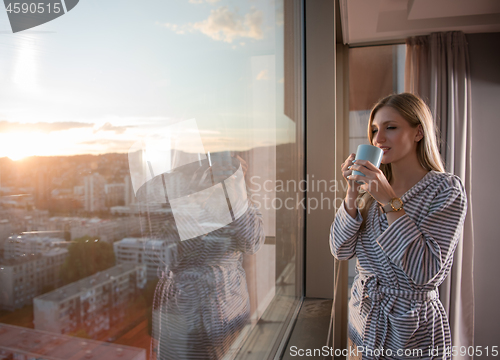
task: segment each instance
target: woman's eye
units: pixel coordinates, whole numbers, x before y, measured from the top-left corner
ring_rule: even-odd
[[[388,125],[387,130],[392,130],[397,128],[394,126],[389,126]],[[372,134],[375,134],[377,131],[378,130],[372,130]]]

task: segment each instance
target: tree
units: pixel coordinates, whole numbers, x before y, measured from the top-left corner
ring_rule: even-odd
[[[109,268],[115,265],[115,258],[112,244],[107,243],[95,238],[91,238],[89,235],[81,238],[75,239],[68,249],[68,255],[64,263],[61,267],[61,279],[64,284],[68,284],[82,279]]]

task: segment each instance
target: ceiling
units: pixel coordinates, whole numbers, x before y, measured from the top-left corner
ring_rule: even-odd
[[[425,35],[434,32],[461,30],[465,33],[500,32],[500,0],[340,0],[340,10],[343,38],[344,44],[357,45],[368,43],[400,40],[410,36]]]

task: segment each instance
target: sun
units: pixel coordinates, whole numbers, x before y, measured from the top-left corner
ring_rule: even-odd
[[[30,156],[36,155],[41,151],[40,144],[40,137],[32,133],[10,133],[6,134],[2,134],[0,141],[0,157],[6,156],[7,157],[14,161],[18,161]]]
[[[7,156],[7,157],[14,161],[18,161],[30,156],[32,155],[20,154],[11,154]]]
[[[6,154],[7,157],[14,161],[18,161],[30,156],[34,155],[33,154],[29,152],[29,149],[17,148],[11,148]]]

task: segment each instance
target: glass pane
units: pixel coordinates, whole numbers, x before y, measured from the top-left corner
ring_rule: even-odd
[[[299,183],[303,175],[303,156],[301,96],[300,1],[290,2],[286,10],[283,0],[180,0],[147,2],[54,0],[46,4],[61,4],[61,16],[38,26],[12,33],[24,25],[6,14],[0,15],[2,29],[0,91],[0,357],[69,359],[74,354],[97,358],[116,355],[124,359],[265,358],[273,356],[284,335],[302,293],[302,213]]]
[[[399,93],[404,92],[405,45],[390,45],[386,46],[380,46],[356,48],[349,49],[349,153],[356,153],[359,144],[369,144],[367,131],[370,113],[373,106],[382,98],[392,93]],[[355,275],[356,258],[349,260],[348,295],[350,300],[351,288]]]
[[[405,45],[390,45],[384,46],[353,48],[349,49],[349,153],[356,152],[358,144],[368,144],[367,130],[369,115],[372,108],[380,99],[392,93],[399,93],[404,92]]]

